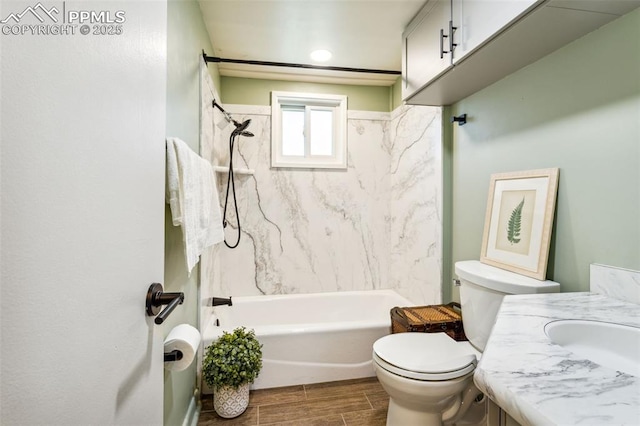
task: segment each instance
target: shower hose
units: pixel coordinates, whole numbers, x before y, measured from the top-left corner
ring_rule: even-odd
[[[237,225],[237,238],[234,244],[229,244],[225,236],[224,242],[227,247],[233,249],[237,247],[240,241],[241,235],[241,228],[235,186],[235,182],[233,170],[233,156],[235,140],[239,133],[234,130],[230,135],[229,144],[230,156],[228,177],[223,217],[223,228],[226,228],[227,224],[227,218],[226,218],[229,196],[229,189],[232,188],[232,195],[236,219]]]

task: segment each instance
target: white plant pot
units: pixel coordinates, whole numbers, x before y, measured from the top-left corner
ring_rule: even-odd
[[[249,384],[245,384],[236,389],[226,386],[214,390],[214,409],[219,416],[225,418],[234,418],[242,414],[248,406],[249,402]]]

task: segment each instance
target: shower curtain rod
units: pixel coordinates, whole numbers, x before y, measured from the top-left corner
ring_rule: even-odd
[[[305,64],[301,64],[277,62],[250,60],[230,59],[217,57],[207,56],[205,52],[203,52],[203,58],[206,63],[231,63],[264,66],[288,67],[293,68],[310,69],[330,71],[338,71],[362,73],[379,74],[401,75],[401,71],[356,68],[329,66],[324,66]]]

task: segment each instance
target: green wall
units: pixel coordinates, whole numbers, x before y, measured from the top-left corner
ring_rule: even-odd
[[[199,75],[199,61],[203,50],[208,53],[213,51],[203,22],[198,4],[195,0],[170,0],[168,4],[167,73],[167,136],[178,137],[186,142],[194,151],[199,153],[199,110],[200,106]],[[165,205],[165,273],[164,290],[170,292],[185,292],[185,301],[168,318],[162,326],[165,336],[178,324],[185,323],[198,327],[198,313],[199,305],[198,280],[199,266],[194,267],[190,277],[186,274],[186,268],[181,229],[172,225],[170,208]],[[188,411],[196,386],[196,361],[190,367],[181,372],[165,372],[164,405],[164,424],[169,425],[182,425],[186,416],[195,414]],[[215,83],[219,85],[219,78],[216,66],[211,63],[208,67]]]
[[[348,96],[348,110],[360,110],[390,112],[393,103],[391,86],[368,86],[299,82],[256,79],[223,76],[221,79],[220,94],[224,103],[233,104],[258,105],[271,105],[271,91],[287,91],[309,93],[342,94]]]
[[[630,13],[446,109],[447,115],[467,113],[470,121],[464,126],[454,126],[452,140],[445,142],[446,155],[451,156],[452,215],[452,263],[458,260],[479,259],[489,181],[491,173],[554,167],[560,168],[557,208],[547,276],[561,283],[561,291],[589,291],[589,263],[598,263],[640,270],[640,9]],[[446,291],[451,291],[450,282],[445,282]]]
[[[395,110],[398,107],[402,105],[402,77],[398,77],[395,83],[390,87],[391,93],[391,111]]]

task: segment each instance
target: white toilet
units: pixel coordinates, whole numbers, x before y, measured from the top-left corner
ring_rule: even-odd
[[[438,425],[447,424],[472,425],[485,423],[486,399],[476,403],[482,396],[473,383],[473,374],[477,363],[486,344],[503,297],[508,294],[530,294],[559,292],[559,284],[552,281],[541,281],[484,264],[478,261],[463,261],[455,263],[455,271],[460,281],[460,296],[464,330],[469,342],[458,342],[444,333],[401,333],[388,335],[377,340],[373,346],[373,366],[379,381],[390,397],[387,419],[387,426]]]

